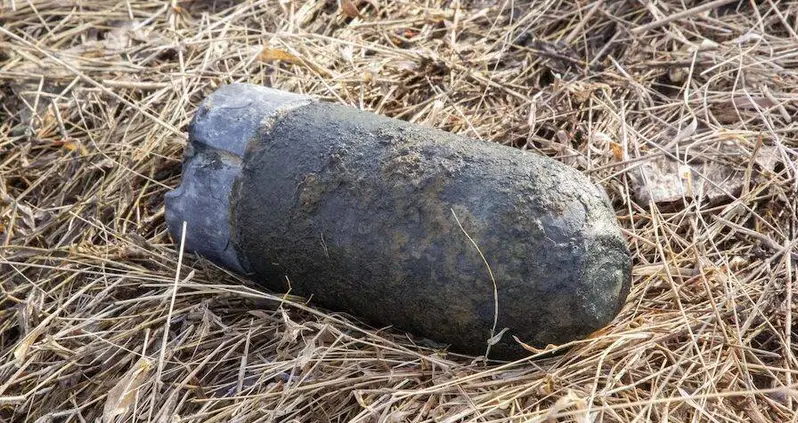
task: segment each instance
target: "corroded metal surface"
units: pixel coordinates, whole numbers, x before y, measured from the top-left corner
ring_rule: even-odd
[[[536,346],[578,339],[606,325],[618,312],[629,290],[630,262],[628,250],[605,193],[577,171],[550,159],[488,142],[477,141],[342,106],[295,98],[290,107],[259,108],[259,97],[281,92],[239,84],[223,87],[207,99],[191,126],[191,144],[246,145],[232,186],[217,222],[229,231],[229,240],[222,234],[208,243],[197,239],[188,247],[230,267],[231,250],[238,266],[268,288],[279,291],[289,289],[331,309],[346,311],[378,324],[386,324],[451,345],[454,351],[483,354],[491,334],[509,328],[492,350],[491,357],[518,357],[524,352],[512,336]],[[180,233],[176,222],[188,221],[189,229],[208,215],[199,216],[177,205],[190,202],[186,190],[167,203],[171,232]],[[235,120],[242,108],[262,117],[254,132],[224,131],[231,121],[251,126],[252,119]],[[194,155],[187,158],[186,168],[219,169],[225,175],[224,160]],[[206,246],[225,245],[216,252]]]

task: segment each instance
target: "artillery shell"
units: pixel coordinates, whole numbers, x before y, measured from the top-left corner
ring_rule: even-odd
[[[516,339],[537,347],[579,339],[607,325],[620,310],[630,288],[630,255],[606,193],[578,171],[549,158],[488,142],[478,141],[348,107],[316,101],[312,98],[248,84],[231,84],[220,88],[205,100],[191,122],[181,185],[166,196],[167,220],[170,232],[179,240],[183,221],[187,221],[186,248],[228,268],[241,272],[270,289],[310,297],[318,304],[451,345],[453,351],[482,355],[490,341],[492,358],[516,358],[526,353]]]

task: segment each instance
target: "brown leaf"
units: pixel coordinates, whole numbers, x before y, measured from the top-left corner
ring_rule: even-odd
[[[363,18],[359,11],[356,5],[350,0],[340,0],[340,8],[343,13],[347,16],[353,18],[358,17]]]
[[[616,160],[621,161],[623,160],[623,149],[621,145],[615,142],[610,141],[609,145],[611,151]]]
[[[265,47],[262,51],[259,56],[259,60],[264,62],[281,61],[293,64],[299,65],[303,64],[302,60],[298,57],[284,50],[280,49]]]
[[[79,141],[73,140],[68,140],[63,142],[62,147],[68,151],[73,152],[77,151],[80,155],[84,157],[88,155],[88,150]]]
[[[259,60],[263,62],[270,62],[279,61],[291,64],[305,66],[313,70],[323,76],[330,76],[330,72],[322,68],[309,60],[305,61],[290,52],[281,49],[264,47],[258,57]]]

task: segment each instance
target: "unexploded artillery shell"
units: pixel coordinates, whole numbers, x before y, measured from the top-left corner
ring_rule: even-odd
[[[515,358],[525,353],[514,337],[535,347],[581,338],[611,322],[629,293],[631,263],[628,249],[605,192],[577,171],[552,159],[489,142],[477,141],[348,107],[318,102],[311,98],[244,83],[223,86],[204,101],[191,124],[181,186],[167,195],[167,220],[171,233],[179,239],[183,220],[187,222],[186,248],[249,277],[274,291],[286,291],[288,278],[293,293],[311,297],[319,304],[451,345],[451,350],[482,355],[492,334],[508,329],[490,349],[492,358]]]

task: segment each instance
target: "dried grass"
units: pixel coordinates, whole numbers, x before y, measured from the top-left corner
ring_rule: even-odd
[[[284,1],[4,0],[0,18],[0,206],[2,275],[0,281],[0,421],[415,421],[795,421],[798,401],[794,311],[796,245],[796,105],[798,81],[798,4],[784,1],[483,1],[288,0]],[[217,86],[233,80],[265,84],[552,156],[589,174],[610,192],[635,257],[633,290],[621,314],[600,336],[552,348],[515,363],[488,363],[418,345],[399,331],[371,329],[351,317],[321,311],[297,298],[265,293],[193,256],[180,256],[163,223],[163,195],[178,183],[185,128],[200,100]],[[714,203],[688,195],[670,204],[643,204],[634,195],[641,185],[638,167],[663,157],[689,162],[720,162],[744,174],[741,189]],[[755,164],[761,147],[770,147],[778,164],[770,170]]]

